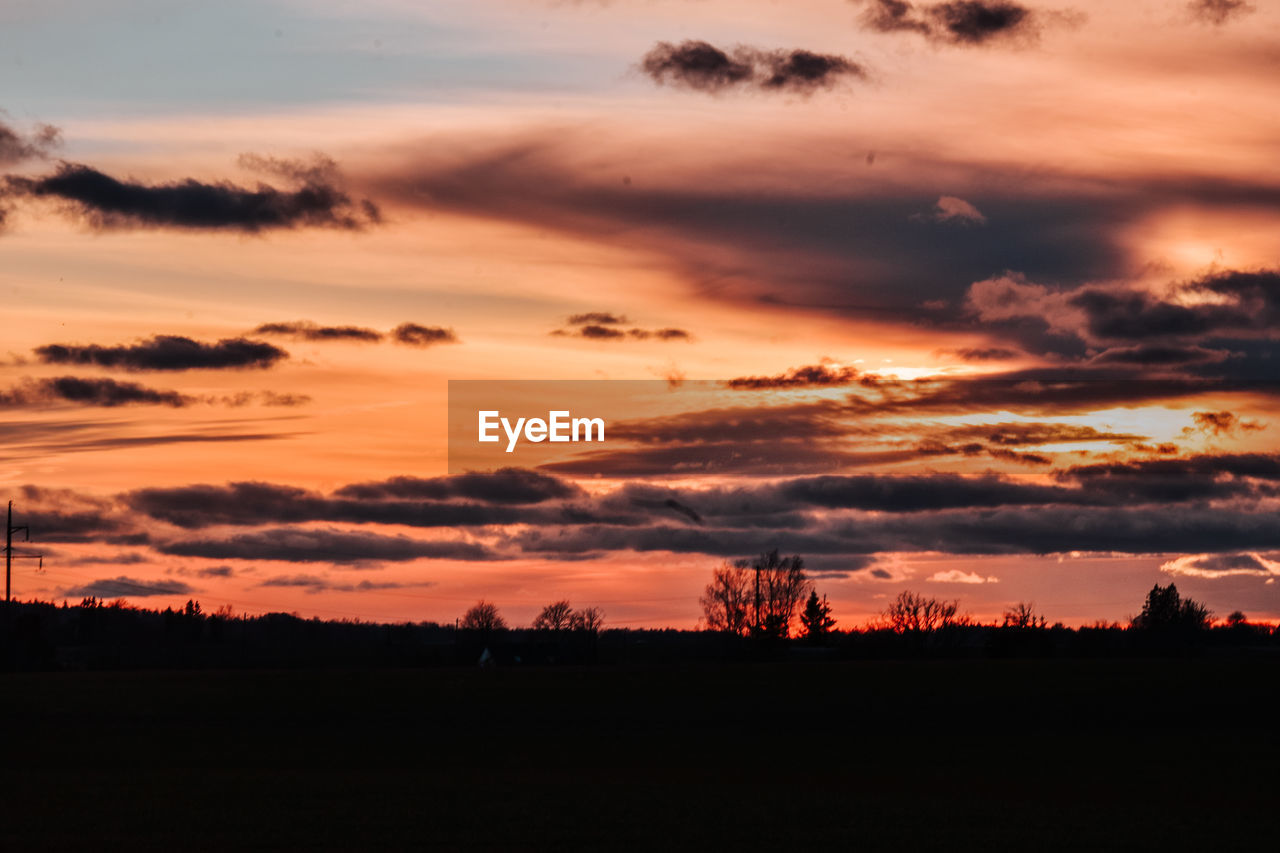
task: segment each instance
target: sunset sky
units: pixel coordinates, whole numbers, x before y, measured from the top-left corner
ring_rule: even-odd
[[[555,598],[602,608],[609,626],[695,627],[700,591],[720,563],[773,548],[802,555],[843,628],[865,623],[903,588],[949,599],[984,621],[1020,600],[1069,625],[1129,618],[1153,584],[1172,581],[1217,613],[1280,620],[1280,171],[1280,3],[1218,0],[1048,4],[874,0],[473,0],[469,2],[10,0],[0,5],[0,284],[6,318],[0,353],[0,479],[45,563],[15,562],[14,597],[77,601],[88,594],[157,608],[186,602],[334,618],[450,621],[481,597],[522,625]],[[594,380],[548,384],[546,407],[610,411],[608,445],[450,470],[449,380]]]

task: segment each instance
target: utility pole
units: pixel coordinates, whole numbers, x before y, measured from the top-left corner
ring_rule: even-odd
[[[13,559],[38,559],[41,570],[43,562],[43,554],[13,554],[13,534],[19,532],[24,533],[24,541],[30,541],[30,534],[29,527],[24,525],[15,527],[13,523],[13,503],[10,499],[8,506],[5,553],[6,561],[6,593],[5,598],[6,609],[11,601],[11,568]]]

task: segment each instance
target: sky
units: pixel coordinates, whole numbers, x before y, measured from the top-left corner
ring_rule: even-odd
[[[184,603],[335,618],[451,621],[481,597],[524,625],[550,600],[599,607],[613,627],[696,627],[699,594],[717,566],[774,548],[800,555],[843,628],[868,623],[903,588],[960,602],[961,612],[990,621],[1019,601],[1070,625],[1128,619],[1153,584],[1173,582],[1223,617],[1238,608],[1256,620],[1280,620],[1280,388],[1280,179],[1273,162],[1280,131],[1280,6],[1216,0],[1042,5],[1003,0],[915,3],[896,0],[475,0],[471,2],[7,2],[0,6],[0,286],[7,320],[0,350],[0,484],[45,560],[14,562],[14,596],[75,603],[89,595],[157,608]],[[513,455],[451,453],[450,419],[470,417],[474,380],[506,383],[509,405],[607,414],[609,442]]]

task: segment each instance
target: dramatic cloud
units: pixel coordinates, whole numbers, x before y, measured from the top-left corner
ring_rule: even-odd
[[[832,386],[849,384],[857,379],[859,372],[850,367],[835,367],[827,365],[815,365],[795,368],[778,375],[770,376],[738,377],[727,381],[727,386],[736,390],[786,389],[795,388]]]
[[[1071,296],[1068,304],[1084,312],[1088,333],[1099,339],[1139,340],[1149,338],[1174,338],[1232,333],[1259,333],[1273,335],[1280,320],[1280,272],[1272,270],[1218,272],[1184,284],[1178,290],[1187,297],[1198,297],[1200,301],[1192,304],[1164,301],[1144,292],[1086,288]]]
[[[960,348],[952,350],[939,350],[937,355],[953,355],[965,361],[978,362],[1008,360],[1016,358],[1020,355],[1018,351],[1003,347],[980,347],[976,348]]]
[[[215,343],[205,343],[181,336],[161,335],[132,345],[118,346],[50,344],[34,349],[37,357],[46,364],[87,365],[136,371],[176,371],[196,369],[266,368],[289,356],[287,352],[266,342],[241,338],[223,339]]]
[[[1202,412],[1197,411],[1192,414],[1194,426],[1182,429],[1183,434],[1188,435],[1198,432],[1214,436],[1222,436],[1229,435],[1238,431],[1243,432],[1259,431],[1267,427],[1263,424],[1252,421],[1243,420],[1230,411]]]
[[[995,0],[989,3],[978,0],[953,0],[928,7],[928,13],[933,22],[946,33],[946,37],[957,43],[968,44],[980,44],[998,35],[1024,31],[1029,27],[1031,20],[1030,9],[1007,0]]]
[[[37,125],[31,133],[24,134],[0,121],[0,166],[9,166],[28,159],[44,158],[61,143],[60,129],[48,124]]]
[[[83,585],[59,590],[59,595],[66,598],[93,597],[110,599],[119,598],[135,598],[168,595],[184,595],[195,591],[189,584],[174,580],[152,580],[134,579],[123,576],[110,579],[99,579]]]
[[[441,344],[450,344],[460,342],[452,329],[440,327],[432,327],[406,322],[396,327],[390,334],[396,343],[423,348]]]
[[[587,312],[569,316],[566,321],[568,325],[574,326],[587,325],[612,325],[625,324],[627,320],[626,316],[605,312]]]
[[[241,392],[229,395],[192,396],[173,390],[156,389],[132,382],[123,382],[107,378],[62,377],[25,379],[19,384],[0,391],[0,406],[37,406],[60,402],[91,406],[111,407],[125,405],[165,405],[177,408],[198,404],[221,405],[236,408],[255,404],[272,407],[292,407],[307,404],[311,399],[305,395],[267,391],[257,392]],[[232,441],[274,437],[269,434],[207,435],[187,433],[165,436],[100,438],[67,449],[101,449],[114,446],[121,447],[133,444],[156,444],[185,441]]]
[[[466,542],[417,540],[404,536],[395,536],[356,531],[275,528],[239,534],[223,539],[204,539],[172,541],[157,545],[159,551],[171,555],[220,559],[271,560],[294,562],[326,562],[356,566],[386,562],[403,562],[423,558],[473,561],[499,559],[498,555],[483,545]]]
[[[295,185],[287,190],[261,183],[249,189],[229,182],[206,182],[194,179],[155,184],[117,178],[86,165],[64,162],[51,174],[40,177],[6,176],[4,192],[11,196],[49,199],[62,202],[96,229],[165,228],[242,231],[252,233],[273,229],[304,227],[326,227],[357,230],[380,220],[376,206],[368,200],[355,201],[338,187],[336,166],[327,159],[308,166],[252,157],[246,163],[276,173]]]
[[[689,40],[677,45],[659,42],[641,61],[641,69],[658,84],[669,84],[707,92],[716,92],[739,87],[749,87],[762,91],[774,90],[807,93],[832,86],[843,78],[863,78],[867,73],[857,64],[843,56],[820,54],[801,49],[768,51],[745,47],[735,48],[731,54],[702,41]]]
[[[59,402],[68,402],[84,405],[109,407],[135,404],[180,407],[196,403],[197,399],[172,390],[160,390],[129,382],[120,382],[107,378],[84,378],[65,376],[53,378],[28,379],[21,384],[0,392],[0,406],[20,406]]]
[[[904,0],[868,0],[868,8],[861,19],[867,27],[882,32],[915,32],[943,42],[959,45],[980,45],[1001,37],[1034,35],[1037,27],[1035,16],[1029,8],[1008,0],[961,0],[918,6]]]
[[[591,340],[629,340],[692,341],[692,336],[687,330],[676,328],[663,328],[651,330],[633,327],[625,330],[609,324],[623,323],[625,319],[613,315],[583,314],[568,318],[571,328],[553,330],[550,335],[560,337],[576,337]],[[595,319],[600,317],[607,318],[603,320]]]
[[[1163,563],[1160,568],[1165,573],[1182,576],[1214,579],[1235,576],[1254,576],[1266,578],[1268,583],[1274,582],[1274,578],[1280,575],[1280,554],[1236,553],[1237,554],[1204,554],[1183,556]]]
[[[252,330],[253,334],[275,335],[310,341],[331,341],[380,342],[383,338],[382,333],[372,329],[354,326],[322,326],[310,321],[301,320],[288,322],[265,323]]]
[[[1241,17],[1252,13],[1256,10],[1254,6],[1244,0],[1192,0],[1187,5],[1188,10],[1194,19],[1206,23],[1219,26],[1234,18]]]
[[[425,478],[398,477],[382,481],[348,485],[335,491],[337,496],[367,499],[414,499],[445,500],[459,498],[497,504],[521,505],[579,497],[585,494],[577,485],[563,479],[534,471],[516,468],[505,468],[492,472],[474,472],[448,477]]]

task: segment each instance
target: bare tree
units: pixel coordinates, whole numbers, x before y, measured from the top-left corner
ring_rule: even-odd
[[[1045,628],[1047,621],[1044,616],[1036,614],[1034,602],[1019,602],[1003,613],[1003,626],[1015,628]]]
[[[599,608],[589,607],[575,611],[570,615],[569,626],[572,630],[596,634],[602,629],[604,614]]]
[[[459,627],[465,630],[474,630],[489,631],[505,629],[507,624],[500,614],[496,605],[480,600],[468,610],[461,618]]]
[[[714,631],[725,631],[745,636],[751,634],[787,638],[799,604],[810,587],[803,570],[803,560],[800,556],[782,557],[776,549],[753,559],[739,560],[714,570],[712,581],[705,589],[700,599],[707,628]]]
[[[533,622],[533,629],[538,630],[546,630],[558,632],[570,628],[573,613],[569,600],[561,600],[546,605]]]
[[[800,602],[809,590],[809,582],[803,570],[803,560],[800,556],[782,557],[776,549],[763,553],[753,560],[739,561],[736,565],[753,573],[753,632],[763,635],[784,638],[789,636],[791,625]]]
[[[713,571],[712,582],[706,586],[700,600],[707,629],[713,631],[723,631],[741,635],[747,634],[750,626],[749,614],[752,598],[752,579],[750,574],[743,566],[726,564]]]
[[[918,632],[926,633],[957,623],[958,600],[947,601],[931,598],[909,591],[903,591],[891,602],[882,615],[890,629],[898,633]]]

